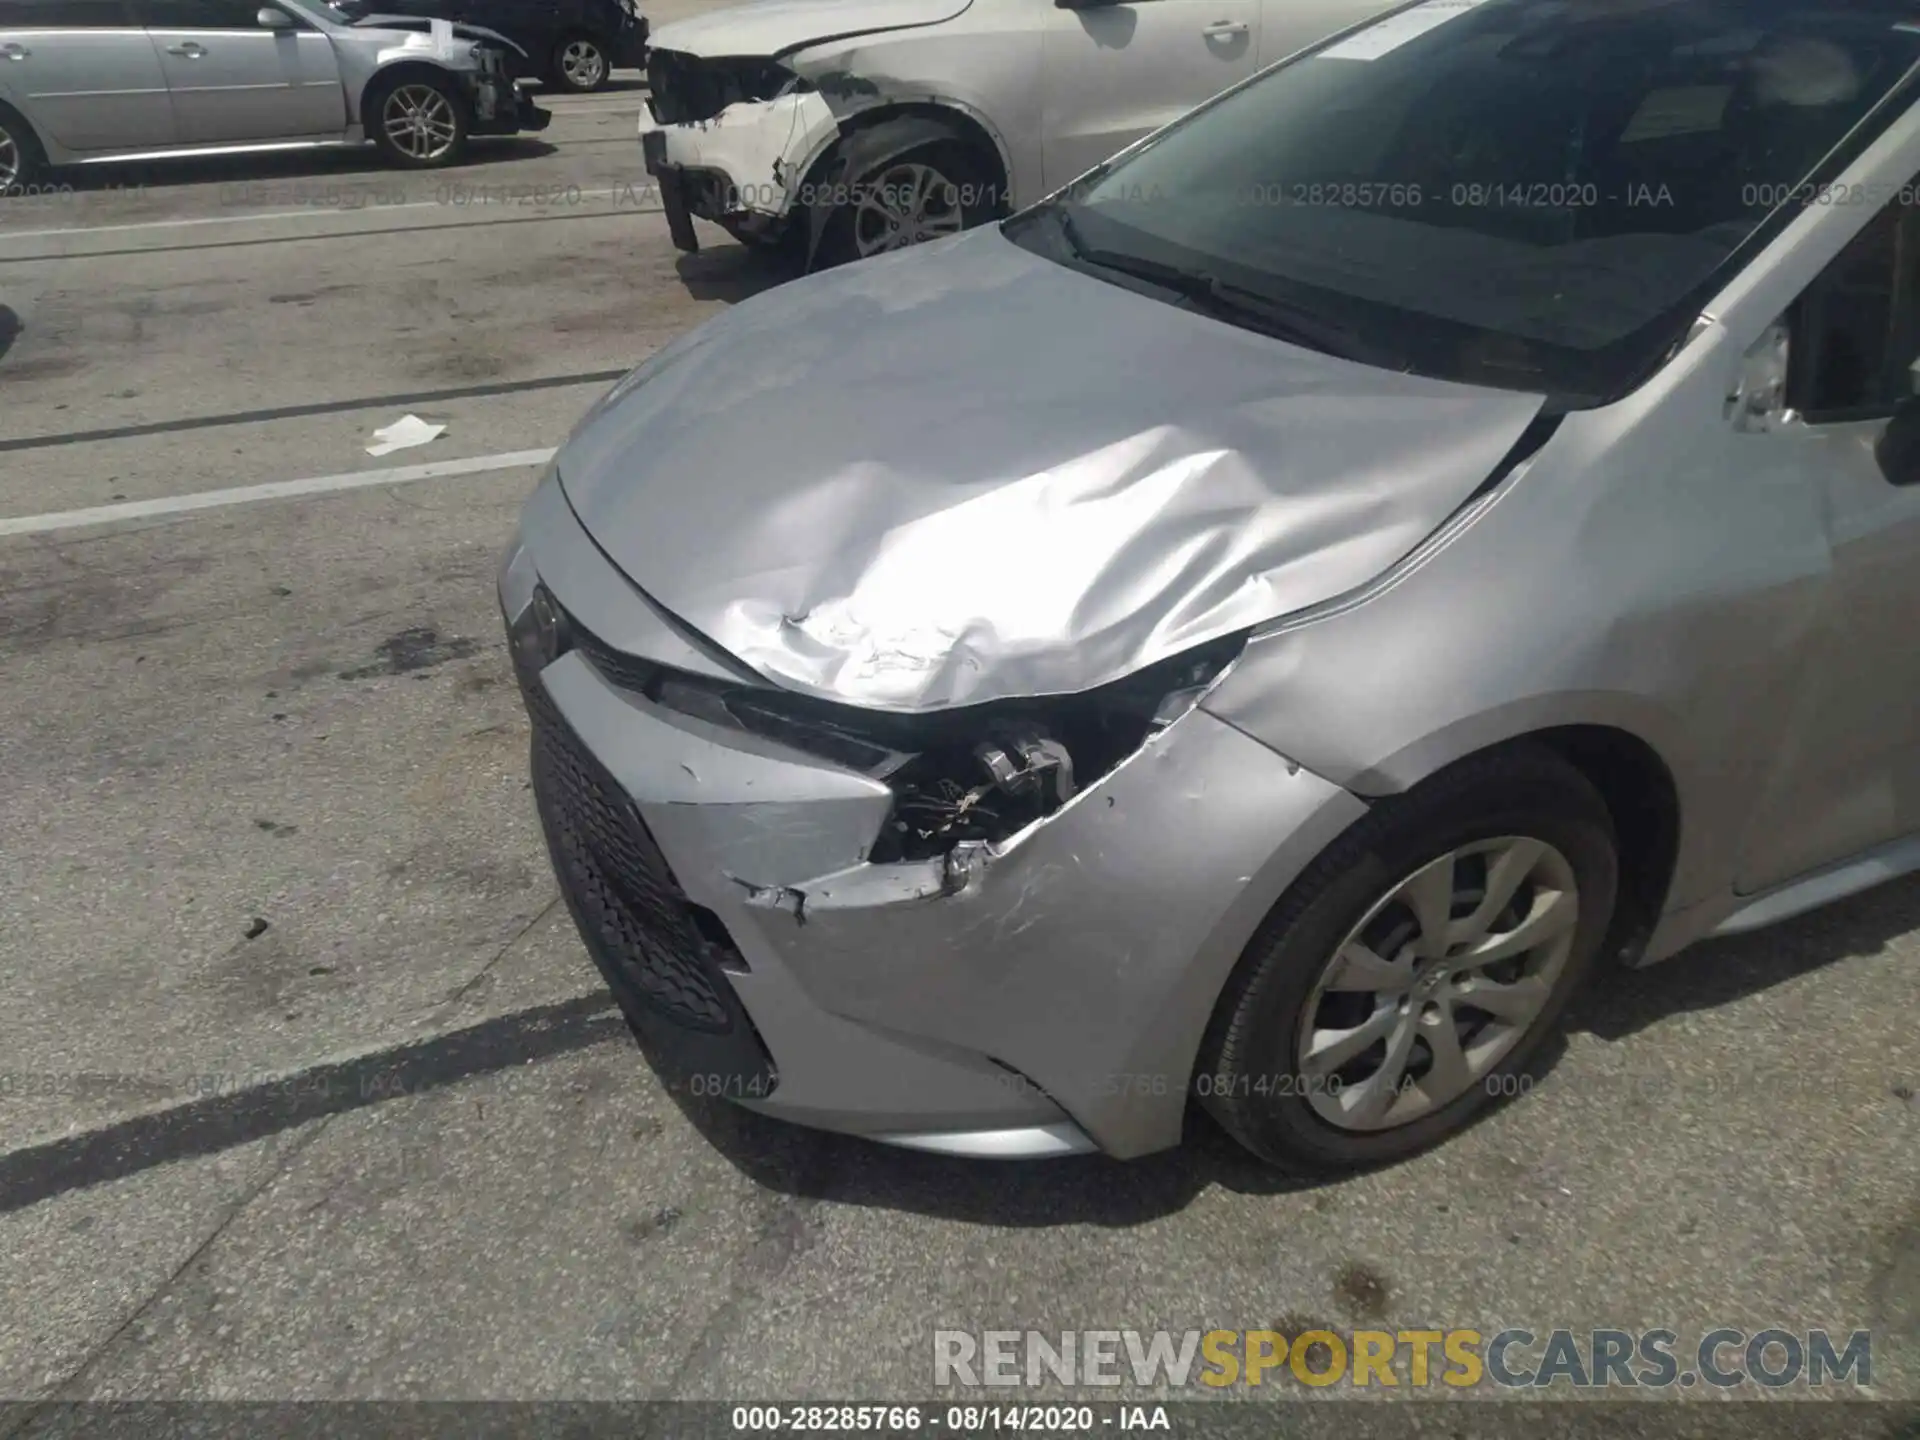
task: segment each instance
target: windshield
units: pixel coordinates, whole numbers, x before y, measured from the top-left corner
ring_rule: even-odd
[[[1087,269],[1161,284],[1223,317],[1397,369],[1599,403],[1632,388],[1671,351],[1716,277],[1769,220],[1832,198],[1796,190],[1843,146],[1849,155],[1885,125],[1920,56],[1920,5],[1832,0],[1427,0],[1234,90],[1062,195],[1008,222],[1015,239]]]

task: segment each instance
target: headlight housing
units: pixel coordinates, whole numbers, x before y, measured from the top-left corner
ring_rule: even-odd
[[[727,729],[743,731],[881,781],[893,791],[894,804],[865,858],[877,864],[935,858],[966,841],[1000,841],[1051,813],[1108,774],[1149,739],[1193,708],[1245,648],[1245,634],[1221,638],[1140,670],[1118,681],[1080,694],[1000,701],[921,715],[874,711],[775,689],[693,675],[615,650],[578,624],[541,585],[512,636],[515,653],[526,681],[566,651],[577,650],[611,685],[637,694],[666,709]]]
[[[1245,647],[1244,634],[1219,640],[1143,669],[1112,684],[1075,695],[997,702],[924,716],[887,716],[888,741],[903,759],[883,775],[896,800],[868,857],[876,863],[933,858],[965,841],[1001,841],[1061,808],[1079,792],[1100,781],[1148,740],[1192,708]]]
[[[735,727],[882,781],[894,792],[894,805],[866,858],[878,864],[943,856],[963,841],[1000,841],[1053,812],[1113,770],[1151,736],[1190,710],[1241,652],[1245,636],[1234,636],[1156,664],[1105,687],[1075,695],[1004,701],[917,716],[870,711],[767,688],[714,686],[691,677],[665,676],[649,693],[659,704]]]
[[[757,57],[705,57],[655,48],[648,59],[649,109],[655,122],[663,125],[695,123],[713,118],[734,104],[767,101],[810,87],[802,77],[775,60]]]

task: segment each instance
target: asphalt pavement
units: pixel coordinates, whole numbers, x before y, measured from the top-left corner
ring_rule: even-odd
[[[480,147],[460,171],[400,176],[365,154],[203,161],[90,176],[75,193],[0,210],[0,1399],[926,1399],[936,1330],[1404,1328],[1872,1330],[1874,1398],[1920,1399],[1920,884],[1901,883],[1796,923],[1597,985],[1535,1090],[1428,1158],[1340,1185],[1298,1186],[1270,1178],[1197,1117],[1181,1150],[1138,1162],[960,1163],[787,1128],[665,1088],[627,1037],[557,902],[526,790],[526,735],[494,609],[493,568],[543,456],[612,379],[674,336],[783,277],[710,229],[699,257],[677,256],[641,172],[632,128],[641,94],[633,77],[602,95],[555,98],[548,132]],[[411,412],[447,428],[432,444],[376,460],[364,452],[373,430]],[[1470,1434],[1543,1434],[1539,1424],[1475,1419]]]

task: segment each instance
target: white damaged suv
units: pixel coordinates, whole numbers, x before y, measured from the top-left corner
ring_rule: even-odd
[[[646,168],[658,185],[674,242],[683,251],[699,248],[692,216],[714,221],[746,244],[789,245],[811,265],[838,263],[951,233],[1039,199],[1220,91],[1322,38],[1394,8],[1378,0],[760,0],[661,27],[652,38],[649,105],[639,124]],[[1446,10],[1474,0],[1440,0]]]

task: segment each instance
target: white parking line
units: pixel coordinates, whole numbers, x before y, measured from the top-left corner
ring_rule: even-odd
[[[299,210],[200,217],[30,230],[14,230],[0,226],[0,240],[39,238],[86,234],[120,233],[157,229],[196,227],[301,218],[330,213],[375,213],[416,208],[431,208],[442,204],[437,200],[352,207],[343,206],[331,207],[315,206]]]
[[[216,490],[16,518],[0,518],[0,536],[29,534],[113,523],[258,502],[544,465],[556,452],[549,448],[489,455]]]

